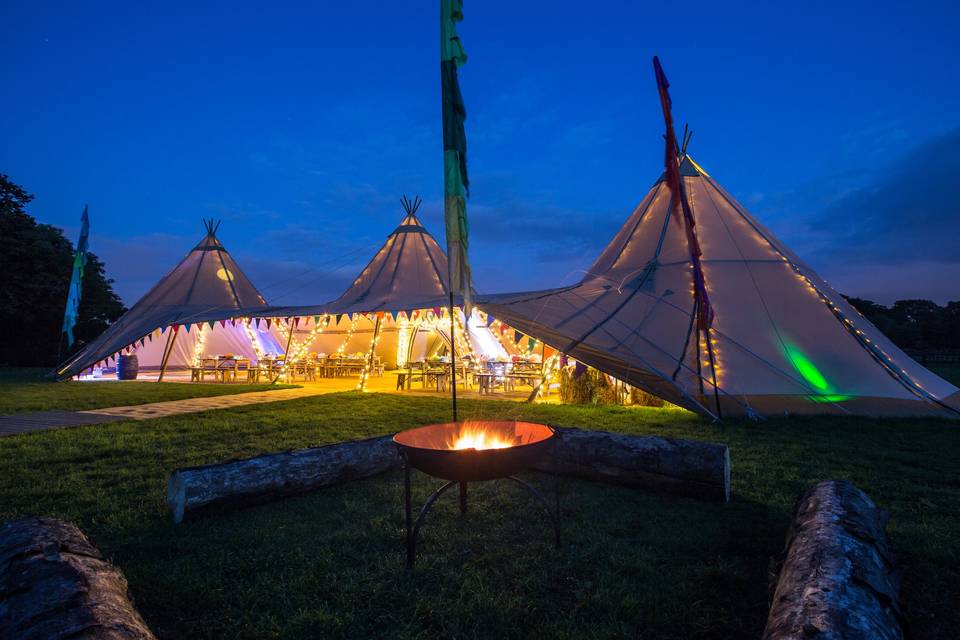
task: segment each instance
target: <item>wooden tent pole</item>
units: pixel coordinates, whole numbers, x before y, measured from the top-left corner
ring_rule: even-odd
[[[381,328],[382,316],[378,315],[377,316],[374,327],[374,331],[367,363],[367,375],[361,377],[360,391],[364,391],[371,371],[372,371],[375,357],[375,350],[379,334]]]
[[[271,380],[271,384],[275,384],[278,380],[285,366],[288,370],[290,366],[290,350],[294,329],[294,323],[292,317],[289,321],[289,326],[288,339],[284,353],[284,364],[278,372],[276,376]]]
[[[711,368],[713,388],[718,420],[722,420],[722,413],[720,404],[719,393],[717,384],[716,367],[715,357],[710,337],[710,330],[708,327],[704,332],[706,338],[708,355]]]
[[[160,374],[159,374],[157,382],[162,382],[164,377],[170,356],[176,339],[179,332],[179,327],[176,325],[170,329],[171,333],[169,334],[166,342],[162,359]]]

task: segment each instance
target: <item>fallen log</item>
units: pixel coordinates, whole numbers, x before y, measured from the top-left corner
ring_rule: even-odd
[[[397,463],[397,452],[391,436],[375,438],[260,456],[216,464],[179,469],[172,474],[168,484],[166,503],[177,523],[214,511],[219,511],[242,507],[300,494],[322,487],[377,475],[394,467]]]
[[[883,529],[889,516],[877,507],[865,493],[848,481],[830,480],[816,485],[803,494],[795,507],[794,518],[787,537],[784,558],[763,637],[767,640],[814,638],[822,640],[900,640],[904,637],[901,612],[898,605],[899,580]]]
[[[102,554],[74,524],[52,519],[32,519],[7,523],[0,527],[0,638],[15,638],[19,640],[42,639],[154,640],[154,636],[132,604],[128,594],[128,585],[122,573],[103,558]]]
[[[654,436],[635,436],[606,432],[564,428],[557,428],[556,452],[545,456],[535,468],[541,471],[669,493],[729,502],[730,492],[730,461],[729,448],[725,445],[698,441],[680,440]]]

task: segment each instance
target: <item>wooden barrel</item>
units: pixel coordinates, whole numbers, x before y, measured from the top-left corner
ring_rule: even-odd
[[[117,380],[134,380],[137,378],[139,366],[138,362],[138,358],[136,354],[125,355],[121,354],[118,359],[117,366]]]

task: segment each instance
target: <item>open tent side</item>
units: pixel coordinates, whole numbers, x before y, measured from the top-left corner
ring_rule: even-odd
[[[200,343],[203,351],[218,350],[256,358],[258,348],[275,348],[275,342],[269,334],[258,332],[252,335],[246,324],[234,319],[246,317],[266,307],[266,301],[215,235],[220,223],[204,221],[206,232],[204,238],[168,273],[157,284],[101,335],[56,369],[58,379],[70,378],[101,363],[105,365],[122,353],[136,353],[141,367],[147,369],[160,368],[165,359],[167,366],[189,367]],[[253,345],[254,335],[259,339],[259,345]]]
[[[959,416],[958,389],[915,362],[890,341],[756,219],[689,156],[685,146],[673,158],[678,176],[672,188],[668,168],[577,285],[546,291],[480,297],[478,305],[526,333],[591,366],[678,405],[708,416],[830,413],[885,416]],[[667,97],[665,112],[668,116],[668,164],[671,140]]]

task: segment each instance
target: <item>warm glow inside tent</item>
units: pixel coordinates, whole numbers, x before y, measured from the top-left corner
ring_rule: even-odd
[[[315,306],[273,307],[260,312],[260,316],[276,318],[282,324],[277,334],[281,342],[289,340],[291,360],[316,355],[340,354],[366,358],[373,349],[377,361],[386,369],[401,367],[408,362],[449,353],[450,331],[449,296],[447,286],[447,257],[439,245],[416,217],[418,203],[404,200],[405,214],[403,219],[345,292],[334,301]],[[462,307],[455,306],[455,347],[458,356],[471,355],[476,357],[505,358],[518,352],[514,332],[487,325],[487,318],[475,313],[467,323]]]
[[[702,253],[700,261],[714,320],[708,335],[695,330],[697,308],[691,247],[682,216],[675,214],[672,192],[663,175],[651,188],[578,285],[548,291],[487,296],[477,303],[522,331],[587,364],[678,405],[709,416],[816,413],[955,416],[960,404],[958,389],[913,361],[856,311],[849,303],[766,229],[687,155],[680,162],[681,195],[687,199]]]
[[[217,225],[207,220],[205,237],[157,284],[101,335],[58,368],[58,378],[69,378],[101,364],[105,367],[114,363],[119,354],[137,354],[141,370],[161,369],[166,355],[166,368],[173,370],[191,367],[196,359],[206,354],[234,354],[256,360],[258,352],[279,352],[279,345],[270,332],[238,320],[266,307],[264,299],[216,236]]]

